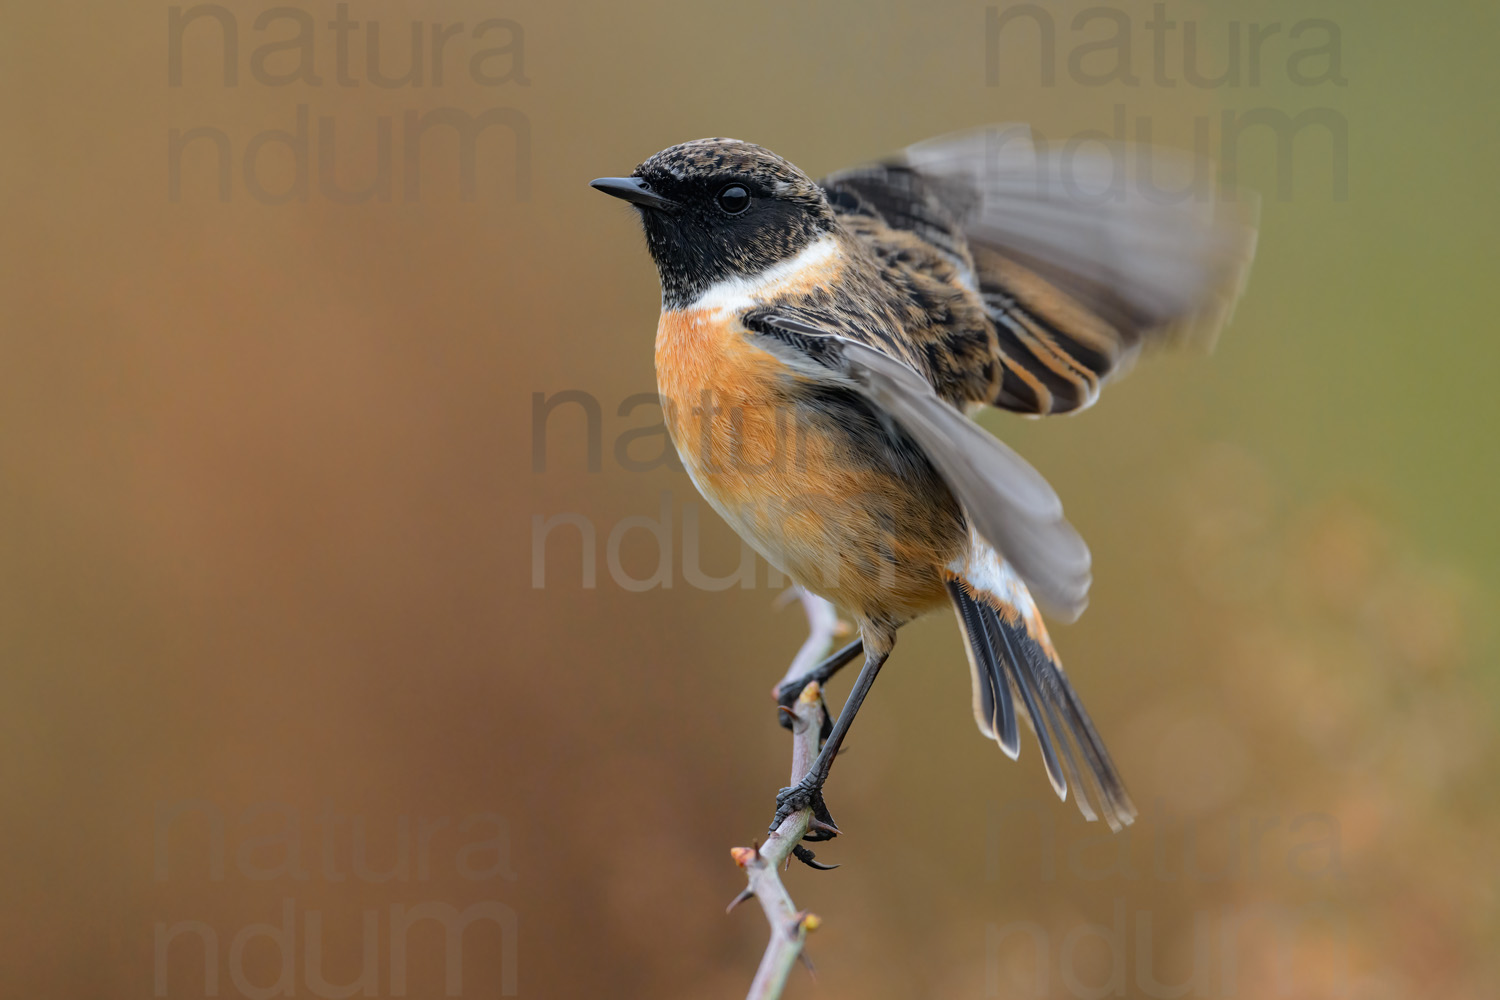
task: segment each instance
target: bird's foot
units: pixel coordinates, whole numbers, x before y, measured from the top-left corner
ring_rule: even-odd
[[[795,785],[781,789],[776,798],[777,810],[769,828],[774,832],[791,813],[811,807],[812,813],[808,829],[803,839],[811,841],[829,840],[841,832],[832,818],[824,801],[822,787],[826,777],[818,776],[814,771]]]
[[[815,860],[816,856],[813,851],[799,844],[793,847],[792,853],[801,863],[816,870],[825,871],[831,871],[841,866],[838,865],[828,865]]]

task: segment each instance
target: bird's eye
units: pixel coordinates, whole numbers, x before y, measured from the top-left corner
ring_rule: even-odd
[[[743,213],[751,204],[751,195],[743,185],[736,183],[732,183],[721,189],[716,196],[717,205],[727,214],[736,215]]]

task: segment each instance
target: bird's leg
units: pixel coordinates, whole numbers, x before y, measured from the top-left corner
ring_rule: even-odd
[[[790,707],[794,705],[801,692],[808,683],[815,681],[823,684],[863,651],[863,638],[857,638],[850,643],[831,654],[812,668],[794,678],[786,678],[776,686],[776,695],[780,704]]]
[[[788,814],[810,806],[814,809],[814,827],[806,838],[813,840],[828,839],[838,832],[823,800],[822,789],[841,744],[882,666],[888,657],[894,642],[893,636],[881,636],[878,641],[864,641],[865,660],[853,687],[817,757],[802,780],[794,785],[780,790],[777,797],[777,811],[769,828],[775,830]],[[832,660],[857,647],[857,642],[834,656]]]
[[[784,679],[776,688],[774,692],[779,706],[787,710],[779,713],[782,726],[790,730],[794,717],[791,710],[805,687],[815,681],[822,687],[836,673],[855,658],[863,650],[863,639],[859,638],[838,650],[804,673],[794,678]],[[822,715],[824,722],[820,739],[825,740],[830,736],[832,723],[826,708]]]

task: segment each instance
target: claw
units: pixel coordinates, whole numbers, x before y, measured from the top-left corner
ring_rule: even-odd
[[[793,847],[792,854],[798,860],[809,867],[822,871],[829,871],[841,867],[837,865],[829,865],[817,862],[813,851],[799,844]]]

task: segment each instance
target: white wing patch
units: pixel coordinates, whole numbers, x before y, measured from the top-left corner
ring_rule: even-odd
[[[998,555],[995,549],[971,528],[969,546],[966,554],[948,563],[947,570],[968,584],[972,590],[998,604],[1001,609],[1013,609],[1020,617],[1029,635],[1051,655],[1055,655],[1039,609],[1025,584],[1010,565]]]

